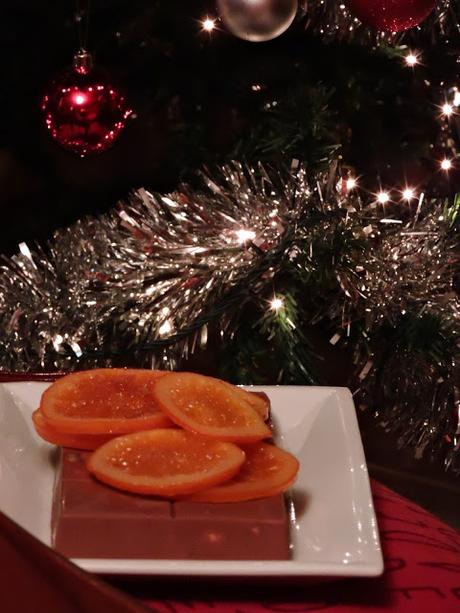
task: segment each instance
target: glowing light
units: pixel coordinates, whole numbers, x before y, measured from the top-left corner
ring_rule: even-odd
[[[54,349],[58,352],[60,350],[60,346],[61,346],[64,340],[64,338],[62,335],[58,334],[56,334],[52,342],[53,342]]]
[[[76,94],[75,94],[73,98],[76,105],[81,105],[85,103],[87,99],[85,95],[80,93]]]
[[[348,178],[346,182],[346,187],[347,191],[350,191],[356,188],[357,186],[357,180],[354,178]]]
[[[447,103],[446,103],[441,107],[442,113],[443,115],[447,117],[451,116],[454,112],[454,108],[451,104]]]
[[[405,62],[407,66],[412,67],[413,67],[419,63],[419,56],[413,52],[409,52],[405,57]]]
[[[240,243],[244,243],[248,241],[252,240],[256,237],[256,233],[251,230],[241,229],[236,232],[236,234]]]
[[[202,29],[208,32],[212,32],[215,28],[215,20],[209,17],[208,17],[202,21]]]
[[[456,107],[460,106],[460,90],[459,92],[456,88],[455,91],[453,102],[452,104]]]
[[[403,198],[408,201],[412,200],[415,196],[415,191],[413,188],[407,187],[403,190],[402,194]]]
[[[441,161],[440,165],[442,170],[447,171],[449,171],[452,167],[452,161],[446,158],[445,159]]]
[[[272,299],[270,303],[271,309],[277,312],[284,306],[284,303],[282,299],[278,297],[276,297]]]
[[[159,334],[163,336],[169,334],[172,330],[172,326],[170,321],[168,320],[166,320],[159,329]]]
[[[384,204],[390,201],[390,197],[389,193],[385,191],[382,191],[377,194],[377,200],[380,204]]]

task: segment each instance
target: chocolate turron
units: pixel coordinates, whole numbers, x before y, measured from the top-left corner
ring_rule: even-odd
[[[52,538],[54,547],[68,557],[79,558],[168,559],[235,560],[283,560],[289,558],[289,523],[283,495],[241,503],[215,503],[170,502],[157,498],[121,492],[96,481],[86,470],[84,462],[87,453],[69,449],[61,449],[54,493],[52,520]]]

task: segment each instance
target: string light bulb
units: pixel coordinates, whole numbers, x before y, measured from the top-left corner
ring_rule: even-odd
[[[442,105],[441,109],[443,116],[448,117],[450,117],[454,112],[454,107],[450,104],[446,102]]]
[[[419,56],[410,50],[407,55],[405,57],[405,62],[407,66],[412,67],[416,66],[419,62]]]
[[[238,240],[241,244],[245,243],[245,242],[253,240],[256,236],[256,233],[251,230],[241,229],[236,232],[236,233]]]
[[[216,21],[210,17],[206,17],[202,22],[202,26],[203,30],[210,33],[214,30],[216,26],[215,27]]]
[[[411,201],[415,196],[415,191],[414,189],[410,187],[407,187],[403,190],[402,195],[405,201]]]
[[[351,177],[346,180],[346,187],[347,191],[350,191],[356,188],[357,186],[357,181],[355,178]]]
[[[440,164],[442,170],[447,171],[451,170],[452,166],[452,162],[450,159],[446,158],[442,160]]]
[[[388,192],[384,191],[380,191],[377,195],[377,201],[381,204],[385,204],[390,201],[390,196]]]
[[[270,302],[270,308],[276,312],[278,312],[284,305],[284,303],[282,299],[278,297],[274,297]]]

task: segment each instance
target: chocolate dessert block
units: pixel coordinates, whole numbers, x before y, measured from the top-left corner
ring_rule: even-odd
[[[283,495],[241,503],[217,503],[168,502],[163,499],[126,493],[111,488],[95,480],[87,471],[84,462],[88,453],[70,449],[61,449],[54,493],[52,520],[52,543],[55,548],[68,557],[77,558],[254,560],[284,560],[290,558],[289,537],[289,521]]]

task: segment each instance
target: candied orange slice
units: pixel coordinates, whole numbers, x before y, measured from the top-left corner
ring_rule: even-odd
[[[224,483],[188,496],[187,500],[216,503],[233,502],[239,502],[271,496],[284,492],[293,484],[298,473],[299,463],[293,455],[271,444],[260,442],[243,448],[246,454],[246,460],[238,474],[232,479]]]
[[[263,392],[256,392],[248,391],[243,388],[219,379],[215,379],[215,380],[225,384],[240,394],[241,398],[250,404],[252,408],[257,411],[264,421],[268,421],[270,410],[270,398]]]
[[[251,392],[227,382],[219,379],[214,379],[224,384],[233,389],[237,393],[239,393],[241,398],[251,405],[251,406],[262,418],[265,422],[269,419],[270,409],[270,398],[263,392]]]
[[[62,433],[99,434],[107,433],[120,434],[161,427],[167,427],[172,425],[171,421],[159,410],[154,391],[155,382],[169,374],[164,371],[158,371],[127,369],[96,369],[69,374],[55,382],[42,394],[40,408],[49,426]]]
[[[49,426],[39,408],[32,414],[32,418],[37,434],[46,441],[58,446],[67,447],[83,450],[94,450],[112,438],[114,435],[106,434],[82,434],[62,433]]]
[[[244,397],[251,407],[257,411],[264,421],[268,421],[270,414],[270,400],[268,396],[263,392],[253,392],[247,391],[241,388],[235,388],[245,393]]]
[[[208,439],[180,429],[157,429],[122,436],[111,440],[96,450],[87,461],[87,469],[101,481],[116,488],[142,494],[159,495],[169,497],[195,492],[232,478],[239,470],[245,459],[245,453],[234,444]]]
[[[192,432],[220,440],[242,443],[254,442],[271,436],[271,431],[260,416],[246,400],[240,389],[236,388],[225,382],[209,377],[192,373],[172,373],[167,376],[157,380],[155,386],[155,395],[159,408],[176,424]]]

